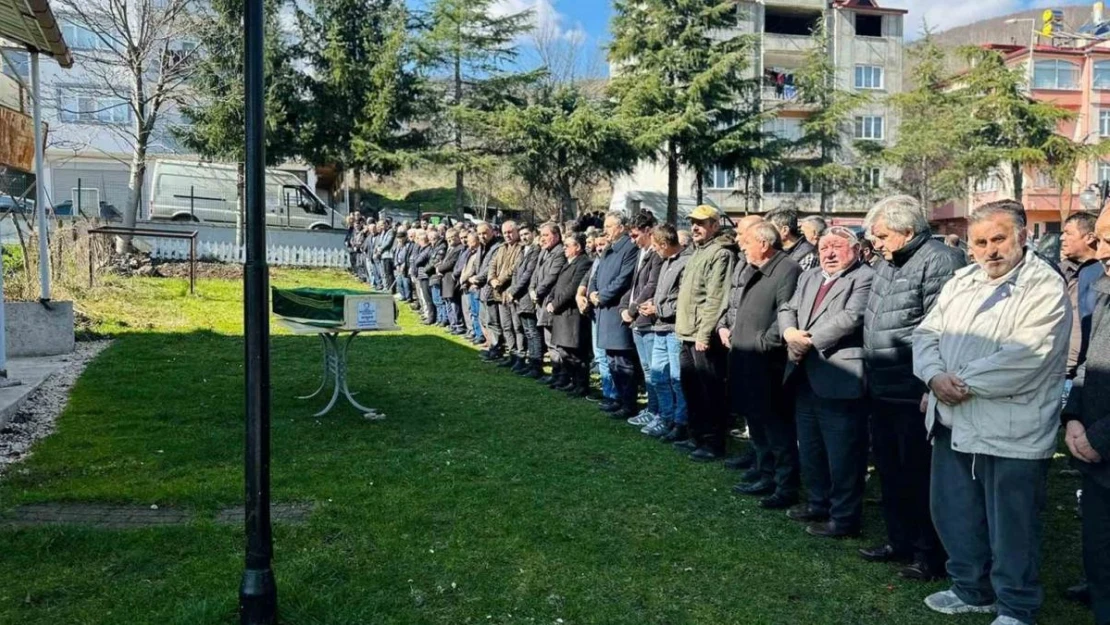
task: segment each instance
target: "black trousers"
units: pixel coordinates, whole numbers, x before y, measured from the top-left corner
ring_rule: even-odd
[[[864,399],[827,399],[816,396],[804,371],[797,373],[795,414],[803,482],[806,488],[809,508],[828,514],[833,521],[847,528],[859,528],[861,524],[865,483],[868,438],[866,405]]]
[[[606,350],[606,355],[610,371],[617,394],[617,398],[623,408],[627,410],[635,411],[637,390],[636,381],[636,359],[634,350]]]
[[[537,318],[535,313],[522,312],[517,314],[523,329],[524,340],[526,344],[526,355],[528,359],[534,362],[542,363],[544,348],[541,332],[537,324]]]
[[[725,384],[725,354],[721,348],[711,344],[710,349],[704,352],[696,351],[694,342],[682,341],[679,357],[681,387],[687,404],[688,424],[691,436],[698,444],[720,453],[724,453],[730,422]]]
[[[930,513],[930,476],[932,460],[932,448],[924,424],[924,417],[917,403],[898,403],[875,400],[870,403],[872,449],[881,484],[882,508],[890,545],[897,551],[927,562],[943,570],[947,557],[937,535]]]
[[[553,349],[556,356],[556,363],[575,384],[583,388],[588,388],[589,384],[591,350],[587,348],[558,347]]]
[[[762,474],[760,479],[774,482],[776,486],[776,493],[791,497],[797,496],[800,482],[798,444],[796,422],[792,407],[786,407],[779,411],[762,413],[748,412],[746,417],[751,443],[755,454],[756,466]]]
[[[388,292],[395,290],[395,272],[393,258],[382,258],[380,261],[383,284],[383,288]]]
[[[1083,480],[1082,509],[1082,522],[1084,566],[1090,590],[1096,625],[1110,625],[1110,490],[1086,475]]]

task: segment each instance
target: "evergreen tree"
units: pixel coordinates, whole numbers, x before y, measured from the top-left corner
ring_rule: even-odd
[[[605,177],[630,172],[638,156],[623,125],[617,122],[604,104],[591,99],[574,85],[540,87],[535,92],[533,101],[525,107],[510,106],[502,113],[499,129],[507,151],[513,155],[510,160],[513,172],[532,188],[558,200],[560,211],[558,221],[575,216],[573,192],[576,187],[595,185]]]
[[[637,138],[637,146],[641,151],[667,163],[668,175],[668,223],[677,221],[679,167],[685,164],[697,173],[699,202],[704,173],[721,153],[716,143],[742,121],[746,109],[740,103],[740,93],[749,65],[750,39],[732,34],[737,20],[737,6],[733,0],[688,0],[678,3],[668,0],[616,0],[609,60],[616,65],[611,90],[619,104],[619,113]]]
[[[837,78],[837,68],[830,54],[830,37],[826,21],[822,18],[816,24],[813,34],[813,44],[806,53],[804,62],[794,75],[798,96],[795,102],[812,111],[802,122],[802,135],[794,147],[799,150],[817,154],[813,160],[798,165],[801,172],[820,192],[820,209],[822,214],[828,213],[832,197],[838,192],[856,193],[861,185],[857,170],[846,163],[859,157],[865,162],[874,158],[876,144],[860,141],[853,145],[849,140],[853,132],[851,125],[856,110],[869,102],[869,97],[865,94],[842,88]]]
[[[496,0],[434,0],[428,14],[430,31],[422,42],[424,60],[436,69],[436,83],[442,87],[441,101],[446,103],[441,116],[432,125],[440,130],[435,158],[455,168],[455,209],[461,216],[465,203],[465,176],[467,171],[487,165],[490,157],[497,155],[490,132],[491,118],[509,104],[522,105],[526,104],[525,89],[542,75],[541,71],[520,72],[509,69],[518,56],[516,40],[531,28],[531,11],[495,16],[492,10]]]
[[[307,11],[297,11],[301,40],[299,51],[312,70],[305,76],[306,92],[313,105],[304,112],[301,139],[306,160],[318,165],[335,165],[340,172],[352,169],[357,173],[389,174],[411,161],[424,136],[411,121],[417,118],[426,99],[413,57],[407,11],[402,0],[313,0]]]
[[[916,62],[911,78],[914,88],[894,96],[889,100],[901,119],[897,142],[884,152],[884,160],[902,171],[901,178],[897,185],[903,192],[918,198],[923,207],[965,195],[967,190],[967,180],[957,162],[958,151],[952,148],[961,144],[975,125],[964,98],[947,85],[947,52],[938,46],[931,33],[927,32],[925,37],[911,53]]]

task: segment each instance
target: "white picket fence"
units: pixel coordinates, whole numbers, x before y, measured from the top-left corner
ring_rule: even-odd
[[[290,246],[272,246],[267,247],[267,264],[279,266],[324,267],[345,268],[351,264],[347,250],[340,248],[317,248]],[[197,243],[197,260],[212,260],[228,263],[245,263],[246,257],[245,246],[237,246],[231,243],[213,243],[201,241]],[[174,239],[156,239],[151,241],[151,257],[166,260],[189,260],[189,241]]]

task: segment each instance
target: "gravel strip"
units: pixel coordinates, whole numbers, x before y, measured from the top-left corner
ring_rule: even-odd
[[[89,362],[112,342],[105,341],[78,342],[75,351],[70,360],[64,367],[49,378],[27,398],[22,407],[0,431],[0,476],[11,466],[29,456],[35,442],[51,434],[55,428],[55,421],[66,406],[70,390]]]

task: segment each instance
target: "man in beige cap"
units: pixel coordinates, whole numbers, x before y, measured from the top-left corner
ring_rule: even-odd
[[[725,350],[716,335],[716,325],[727,303],[730,276],[736,259],[736,245],[730,233],[721,233],[720,214],[714,207],[703,205],[697,207],[690,215],[693,252],[684,271],[678,294],[675,332],[681,344],[680,358],[681,384],[687,403],[689,432],[684,432],[679,425],[665,438],[691,451],[691,460],[713,461],[723,459],[727,425],[726,390],[724,384]]]

